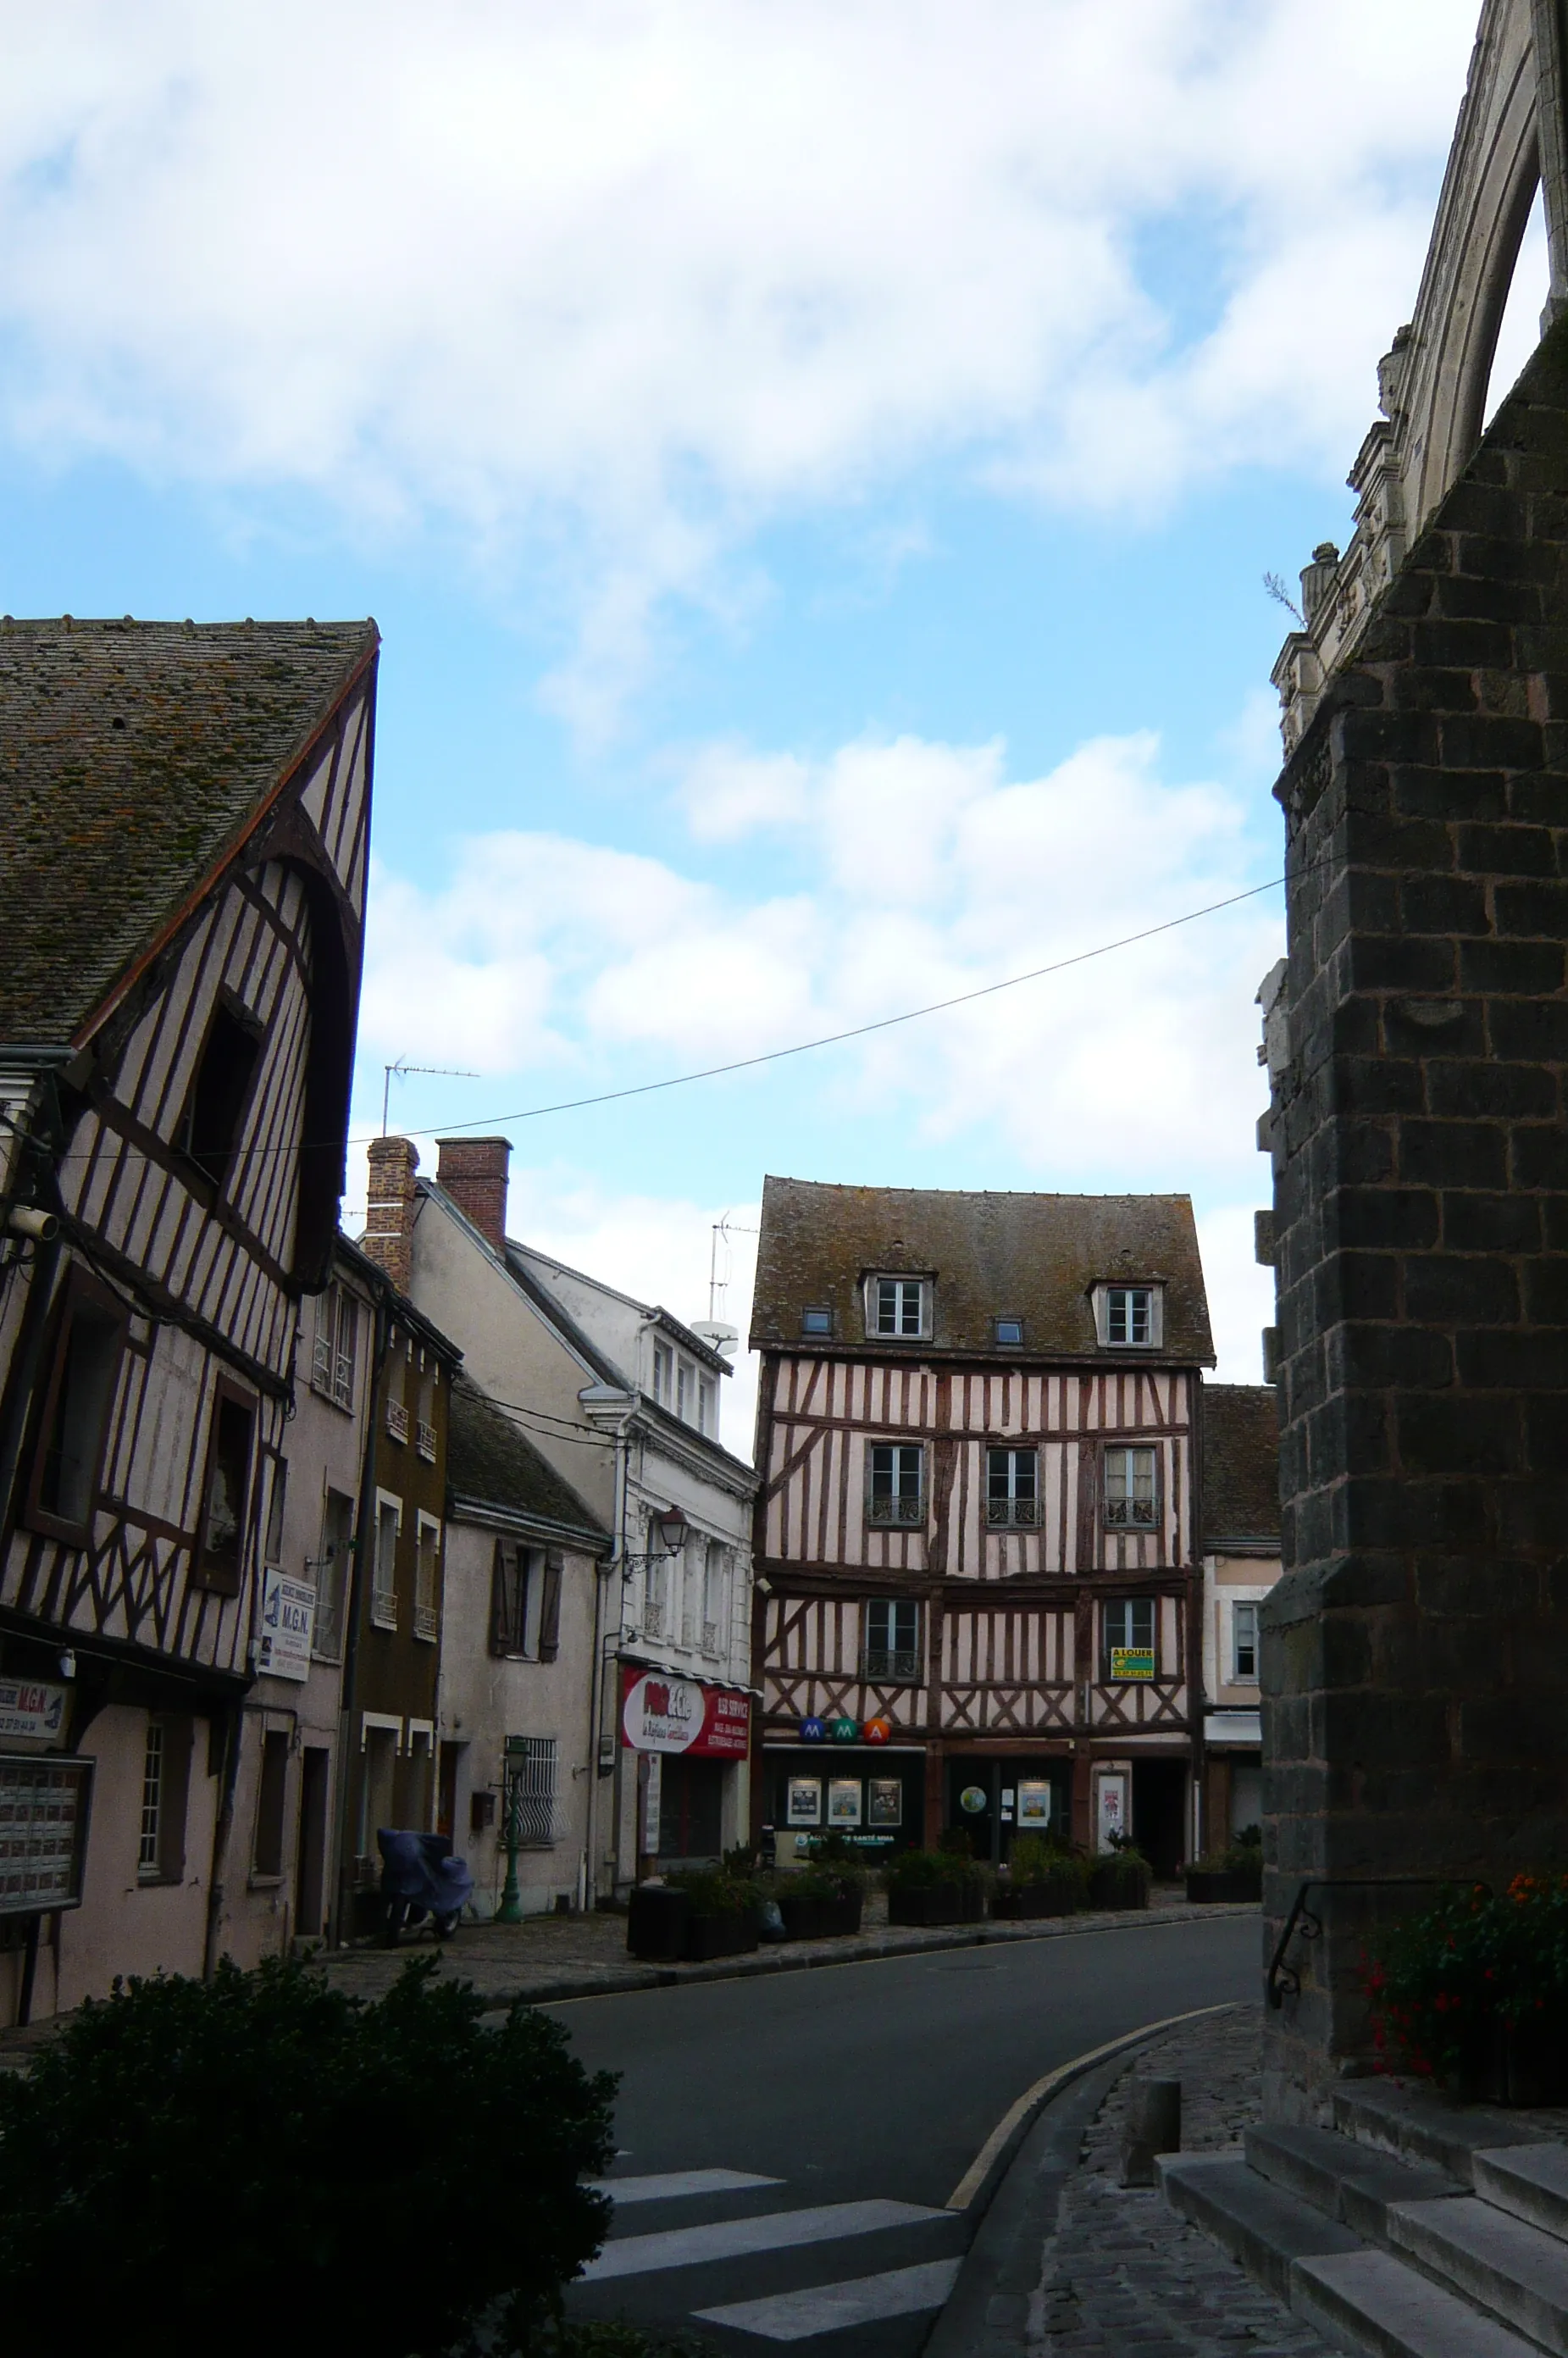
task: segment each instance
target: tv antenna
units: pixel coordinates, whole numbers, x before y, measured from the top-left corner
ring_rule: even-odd
[[[481,1077],[477,1073],[460,1068],[438,1068],[418,1066],[401,1058],[384,1066],[384,1100],[382,1137],[386,1137],[388,1130],[390,1085],[394,1077],[400,1079],[411,1074],[448,1077]]]
[[[728,1211],[711,1228],[708,1323],[716,1322],[719,1315],[719,1303],[720,1295],[727,1297],[730,1271],[730,1238],[735,1234],[756,1235],[758,1230],[731,1224]],[[718,1274],[719,1255],[721,1239],[725,1249],[725,1275],[721,1280]]]

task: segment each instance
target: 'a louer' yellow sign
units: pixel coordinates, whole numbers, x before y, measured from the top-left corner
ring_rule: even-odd
[[[1110,1655],[1110,1677],[1112,1682],[1152,1680],[1154,1676],[1154,1656],[1152,1649],[1133,1648],[1112,1648]]]

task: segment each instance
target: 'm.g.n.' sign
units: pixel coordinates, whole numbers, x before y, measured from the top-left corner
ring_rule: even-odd
[[[661,1671],[642,1671],[627,1665],[622,1671],[622,1734],[624,1745],[641,1752],[686,1754],[697,1758],[739,1758],[747,1756],[750,1739],[750,1699],[744,1693],[725,1688],[707,1686]]]

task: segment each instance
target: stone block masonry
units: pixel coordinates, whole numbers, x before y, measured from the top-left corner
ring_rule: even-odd
[[[1568,323],[1554,328],[1380,600],[1352,662],[1333,682],[1277,788],[1288,824],[1289,1065],[1276,1079],[1273,1114],[1285,1574],[1264,1612],[1266,1913],[1276,1932],[1303,1878],[1325,1879],[1309,1899],[1325,1934],[1292,1949],[1302,1993],[1271,2019],[1267,2052],[1268,2106],[1275,2117],[1320,2117],[1328,2083],[1366,2052],[1357,1962],[1379,1921],[1422,1898],[1403,1877],[1507,1878],[1519,1868],[1568,1859]]]

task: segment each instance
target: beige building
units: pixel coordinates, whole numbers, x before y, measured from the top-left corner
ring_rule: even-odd
[[[1261,1821],[1259,1654],[1260,1606],[1281,1575],[1278,1405],[1273,1387],[1206,1384],[1203,1390],[1202,1618],[1204,1779],[1199,1848],[1219,1848]]]

